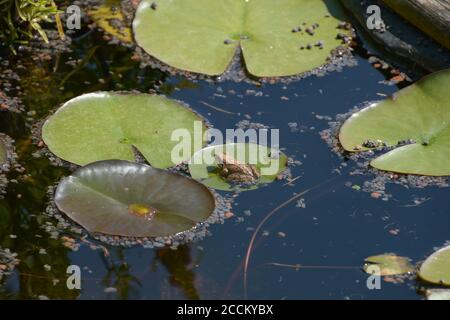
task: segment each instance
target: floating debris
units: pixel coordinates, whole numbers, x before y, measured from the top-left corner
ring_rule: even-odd
[[[320,48],[318,49],[323,49],[324,47],[324,41],[322,40],[320,40],[314,45]]]
[[[312,27],[308,27],[305,29],[306,33],[307,33],[312,36],[315,34],[314,28],[311,26]]]
[[[17,254],[12,252],[8,248],[4,249],[3,250],[0,246],[0,281],[6,276],[10,275],[11,273],[14,269],[19,263],[20,262],[17,258]]]

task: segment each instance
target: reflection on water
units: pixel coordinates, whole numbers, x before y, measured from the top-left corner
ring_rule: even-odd
[[[180,247],[176,250],[166,249],[157,249],[153,263],[153,267],[156,268],[158,262],[164,266],[169,274],[169,281],[170,285],[180,288],[185,298],[190,299],[199,299],[200,297],[195,287],[195,279],[196,275],[192,270],[194,266],[190,253],[190,247],[185,245]],[[169,294],[164,298],[169,299],[175,298]]]

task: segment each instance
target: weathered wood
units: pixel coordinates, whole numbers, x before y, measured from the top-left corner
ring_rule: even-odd
[[[431,37],[436,41],[450,50],[450,0],[383,0],[383,2],[399,15]]]
[[[397,58],[408,61],[413,64],[418,65],[430,72],[450,68],[450,56],[449,51],[440,45],[420,30],[408,23],[405,23],[403,18],[388,8],[384,6],[382,2],[377,0],[341,0],[342,5],[350,12],[358,23],[354,26],[361,32],[363,36],[369,36],[372,41],[378,44],[377,49],[384,51]],[[372,5],[377,5],[382,6],[382,18],[387,28],[385,31],[376,30],[372,30],[366,25],[370,14],[367,13],[367,8]]]

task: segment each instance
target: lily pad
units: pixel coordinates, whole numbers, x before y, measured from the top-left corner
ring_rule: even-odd
[[[382,276],[399,275],[408,273],[414,271],[414,266],[412,265],[407,257],[398,256],[391,253],[373,256],[372,256],[365,259],[366,264],[364,265],[364,269],[367,273],[371,273],[371,266],[376,265],[380,270],[380,275]]]
[[[450,300],[450,290],[448,289],[428,289],[430,290],[426,290],[427,301],[428,300],[442,300],[446,301]]]
[[[435,252],[424,261],[420,268],[419,273],[420,278],[428,282],[441,285],[445,285],[450,286],[450,245]]]
[[[189,169],[190,173],[193,178],[214,189],[227,191],[238,190],[244,191],[249,190],[253,190],[261,186],[269,183],[275,180],[279,173],[286,169],[287,165],[287,157],[282,153],[274,149],[255,144],[234,143],[223,145],[218,145],[210,146],[194,154],[189,163]],[[260,176],[253,184],[243,184],[239,185],[228,181],[220,175],[220,160],[216,159],[216,155],[221,155],[224,154],[231,157],[239,163],[244,164],[253,164]]]
[[[55,195],[55,202],[59,210],[90,232],[129,237],[153,237],[173,235],[190,229],[207,219],[215,209],[215,199],[209,190],[203,185],[189,178],[145,165],[121,160],[108,160],[90,164],[77,170],[70,176],[63,179],[58,186]]]
[[[120,0],[108,0],[104,2],[104,3],[93,9],[88,10],[87,13],[95,23],[107,33],[110,34],[125,43],[130,43],[133,41],[131,28],[126,25],[124,16],[120,8]]]
[[[355,114],[346,121],[340,130],[339,139],[344,149],[351,152],[368,150],[367,144],[380,144],[384,143],[388,146],[396,147],[404,141],[412,142],[396,148],[370,162],[372,166],[381,170],[410,174],[434,176],[450,176],[450,101],[447,96],[450,89],[450,70],[444,70],[428,76],[407,88],[403,89],[391,98],[368,107]]]
[[[194,152],[201,149],[203,143],[191,143],[191,152],[177,163],[172,161],[171,151],[180,143],[171,139],[173,131],[180,129],[186,129],[190,136],[194,137],[194,129],[197,125],[200,130],[206,130],[201,118],[179,103],[162,96],[143,94],[126,94],[103,92],[81,95],[67,102],[43,124],[42,136],[49,149],[57,156],[67,161],[80,165],[84,165],[92,162],[111,159],[128,160],[135,160],[133,147],[137,149],[153,167],[167,168],[189,159]]]
[[[209,75],[220,75],[226,71],[239,47],[242,51],[246,67],[250,74],[259,77],[275,77],[295,75],[309,71],[325,64],[332,50],[343,44],[338,34],[347,32],[337,28],[340,22],[337,17],[343,16],[337,0],[276,0],[223,0],[219,1],[201,0],[142,0],[138,8],[132,25],[137,43],[150,55],[171,66],[182,70]]]

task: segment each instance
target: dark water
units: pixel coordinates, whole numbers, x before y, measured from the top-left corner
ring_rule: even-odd
[[[51,238],[42,228],[48,218],[43,215],[48,199],[46,194],[47,186],[56,183],[69,170],[51,166],[45,158],[34,159],[32,153],[37,149],[30,141],[30,130],[24,122],[25,115],[1,114],[1,131],[15,138],[21,162],[30,176],[8,186],[6,197],[0,201],[0,246],[18,253],[21,263],[0,289],[0,299],[37,298],[41,295],[51,298],[78,299],[102,298],[117,299],[244,298],[242,264],[253,229],[269,212],[292,196],[314,186],[319,186],[304,196],[306,208],[296,207],[295,202],[278,211],[262,228],[265,235],[259,234],[250,261],[248,277],[248,297],[256,299],[422,299],[417,291],[421,284],[412,279],[400,284],[383,282],[381,290],[368,290],[366,285],[367,275],[360,269],[366,256],[388,252],[406,256],[418,262],[449,239],[448,230],[450,219],[447,208],[449,189],[429,188],[422,190],[388,185],[388,192],[394,195],[388,202],[371,198],[370,194],[347,187],[345,182],[360,185],[371,176],[349,176],[353,163],[339,173],[333,172],[343,162],[319,136],[319,132],[328,127],[327,121],[317,119],[315,114],[334,116],[366,101],[380,100],[379,93],[391,94],[399,88],[381,83],[387,76],[371,66],[364,54],[354,53],[359,65],[320,78],[313,77],[287,84],[266,84],[261,87],[246,83],[225,82],[214,84],[204,81],[195,82],[147,68],[143,70],[130,61],[131,52],[124,48],[107,45],[98,33],[94,32],[74,43],[74,53],[61,55],[56,68],[54,59],[44,68],[34,67],[32,62],[21,71],[26,111],[36,111],[35,121],[45,117],[59,104],[79,94],[100,90],[138,90],[146,92],[162,81],[157,91],[187,103],[219,129],[234,128],[236,123],[250,116],[251,120],[280,130],[280,144],[287,154],[304,163],[292,168],[293,177],[302,176],[291,186],[283,186],[287,181],[280,181],[254,191],[240,194],[232,210],[235,216],[223,224],[210,227],[212,235],[199,242],[183,246],[179,250],[107,247],[111,256],[82,244],[76,253],[62,245],[60,240]],[[72,264],[82,267],[82,290],[68,290],[66,286],[66,267]],[[75,69],[64,63],[72,59],[84,59],[83,67]],[[300,264],[312,267],[298,270],[268,264]],[[430,198],[424,204],[410,207],[416,197]],[[208,107],[202,101],[236,114],[223,113]],[[289,122],[296,122],[301,131],[291,132]],[[247,95],[247,90],[263,91],[263,96]],[[400,229],[398,235],[389,234],[390,229]],[[104,292],[109,287],[117,288],[117,292]],[[10,178],[18,177],[18,173],[11,173]],[[38,253],[44,247],[46,254]]]

